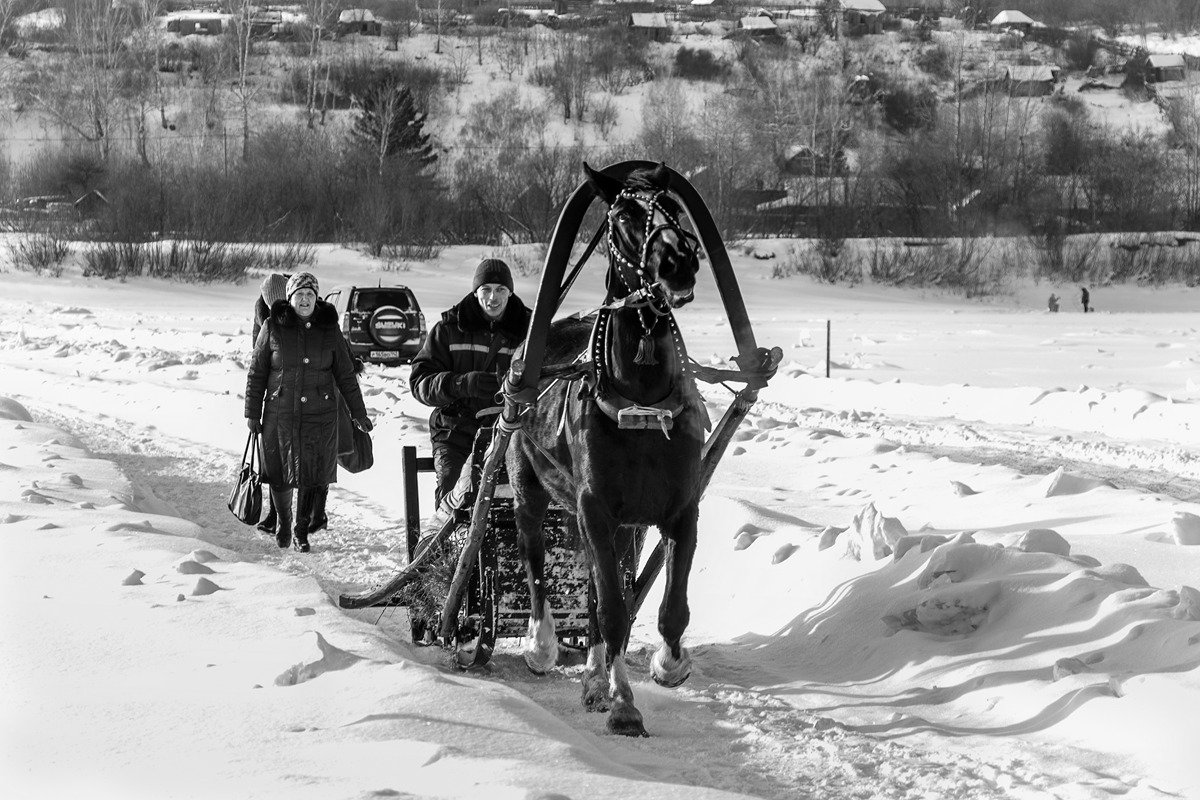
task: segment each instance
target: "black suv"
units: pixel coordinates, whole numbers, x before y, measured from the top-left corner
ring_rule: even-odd
[[[325,295],[324,299],[336,308],[340,316],[342,331],[349,344],[352,354],[366,361],[387,364],[409,363],[415,357],[423,344],[427,332],[425,318],[412,291],[405,286],[338,286]]]

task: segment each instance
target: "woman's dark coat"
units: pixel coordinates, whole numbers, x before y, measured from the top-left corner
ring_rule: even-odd
[[[367,414],[354,371],[353,359],[338,324],[338,315],[333,306],[319,299],[310,320],[303,322],[285,299],[275,302],[256,342],[247,380],[245,417],[263,422],[264,469],[270,484],[276,487],[316,487],[336,482],[338,445],[338,392],[343,396],[353,418],[364,419]]]
[[[532,313],[515,294],[511,296],[501,318],[494,323],[487,318],[474,295],[470,293],[443,315],[430,332],[420,352],[413,360],[410,375],[410,391],[419,402],[436,408],[430,419],[431,440],[435,442],[446,441],[453,437],[465,441],[468,448],[480,423],[475,414],[482,409],[496,404],[487,399],[470,397],[465,391],[463,376],[468,372],[484,370],[502,375],[508,370],[514,350],[525,338]]]

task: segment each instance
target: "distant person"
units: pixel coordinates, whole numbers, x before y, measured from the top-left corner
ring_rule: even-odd
[[[318,280],[313,274],[300,271],[287,280],[284,300],[275,300],[261,328],[250,364],[245,399],[245,414],[250,431],[262,435],[264,472],[277,516],[276,541],[281,549],[294,543],[297,551],[310,552],[308,536],[325,512],[317,503],[337,477],[338,433],[338,392],[344,398],[355,425],[366,432],[372,429],[354,371],[354,361],[340,328],[338,312],[332,305],[318,299]],[[293,527],[292,489],[298,493]]]
[[[1052,313],[1057,313],[1059,310],[1059,299],[1053,292],[1048,299],[1048,310]]]
[[[471,452],[475,435],[482,425],[476,413],[494,405],[501,378],[508,370],[513,352],[525,337],[532,313],[513,292],[513,280],[508,265],[500,259],[490,258],[482,260],[474,272],[471,293],[445,312],[429,333],[421,350],[411,363],[410,390],[419,402],[434,407],[429,423],[437,485],[435,499],[438,504],[453,488],[463,466]]]
[[[1088,313],[1092,310],[1090,304],[1090,295],[1088,289],[1085,287],[1081,287],[1081,303],[1084,313]]]

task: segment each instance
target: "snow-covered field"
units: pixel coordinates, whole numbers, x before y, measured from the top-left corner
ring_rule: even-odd
[[[648,679],[648,657],[658,642],[649,605],[630,645],[635,691],[652,739],[615,739],[578,706],[577,664],[536,679],[509,643],[482,674],[458,674],[440,650],[404,643],[396,614],[339,611],[331,595],[377,582],[395,571],[400,534],[399,447],[426,444],[426,411],[409,397],[405,369],[369,368],[362,381],[375,425],[376,467],[345,478],[330,495],[330,531],[315,536],[311,555],[278,551],[270,539],[237,524],[223,505],[245,437],[240,396],[256,285],[200,287],[166,283],[0,274],[0,476],[0,687],[1,772],[6,797],[247,798],[485,797],[542,800],[589,797],[1200,798],[1200,768],[1191,752],[1200,727],[1200,433],[1199,290],[1093,287],[1097,314],[1079,314],[1076,287],[1026,286],[984,304],[931,293],[769,280],[770,262],[734,257],[760,344],[783,346],[786,362],[723,460],[703,503],[688,637],[697,668],[682,689],[664,690]],[[481,249],[461,247],[398,274],[346,249],[321,248],[315,270],[326,290],[340,283],[404,282],[414,288],[430,319],[465,292]],[[734,351],[711,279],[679,316],[692,354],[704,362]],[[571,311],[599,300],[598,268],[571,295]],[[832,379],[824,378],[825,320],[832,320]],[[715,419],[729,395],[717,386],[705,390]],[[1043,311],[1051,289],[1066,299],[1059,315]],[[537,277],[518,277],[518,291],[532,303]]]

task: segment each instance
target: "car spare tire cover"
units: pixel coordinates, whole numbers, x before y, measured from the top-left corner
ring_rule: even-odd
[[[409,337],[408,321],[406,316],[399,308],[389,305],[379,307],[374,311],[370,319],[368,329],[374,341],[383,347],[392,347],[396,346]]]

